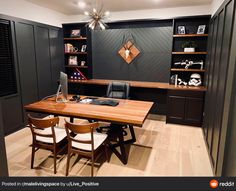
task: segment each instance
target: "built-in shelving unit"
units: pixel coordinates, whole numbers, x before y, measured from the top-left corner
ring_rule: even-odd
[[[89,32],[86,27],[85,24],[63,24],[64,39],[64,43],[65,49],[64,48],[65,66],[65,70],[70,80],[84,80],[89,79],[89,71],[91,66],[89,62],[88,55],[88,40],[87,36]],[[76,31],[76,35],[72,33]]]
[[[170,74],[171,74],[170,79],[170,83],[173,84],[174,80],[172,79],[175,77],[188,84],[187,85],[191,84],[189,82],[193,73],[197,74],[201,76],[201,85],[204,85],[204,80],[205,66],[207,51],[208,28],[209,20],[209,16],[201,16],[197,17],[186,17],[178,18],[174,19],[173,39],[172,54]],[[191,52],[184,49],[187,45],[192,44],[192,48],[196,49]],[[199,26],[203,26],[204,24],[205,28],[201,31],[199,30]]]

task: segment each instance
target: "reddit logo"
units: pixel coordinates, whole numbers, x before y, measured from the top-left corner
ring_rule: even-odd
[[[215,188],[217,188],[219,184],[217,180],[213,179],[210,181],[210,187],[214,189]]]

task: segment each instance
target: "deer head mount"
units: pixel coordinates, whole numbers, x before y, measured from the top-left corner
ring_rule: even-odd
[[[140,52],[135,45],[135,41],[132,34],[130,33],[127,39],[125,35],[124,34],[122,41],[122,48],[118,51],[120,52],[118,52],[121,57],[129,64],[140,54]]]

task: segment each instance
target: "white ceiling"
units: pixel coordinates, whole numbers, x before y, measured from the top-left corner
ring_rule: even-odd
[[[121,11],[139,10],[148,9],[155,9],[164,8],[177,7],[192,6],[203,5],[207,5],[211,4],[212,0],[25,0],[38,5],[44,7],[60,12],[67,15],[74,15],[83,14],[84,11],[90,9],[94,7],[99,8],[100,8],[102,4],[104,10],[109,10],[110,12]],[[88,6],[84,9],[79,8],[77,4],[79,2],[77,1],[82,1],[86,2]]]

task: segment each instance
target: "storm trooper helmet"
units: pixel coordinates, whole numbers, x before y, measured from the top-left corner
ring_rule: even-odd
[[[202,82],[201,81],[201,76],[199,74],[195,73],[193,73],[190,77],[190,82],[189,80],[188,85],[193,86],[200,86]]]

